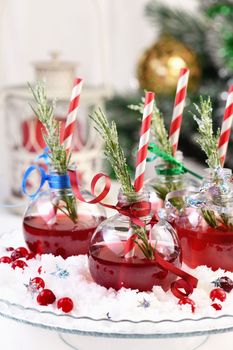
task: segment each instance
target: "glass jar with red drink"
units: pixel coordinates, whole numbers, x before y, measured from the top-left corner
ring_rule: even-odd
[[[180,268],[181,264],[181,251],[175,231],[170,224],[162,220],[158,223],[154,225],[150,223],[152,216],[151,207],[149,201],[150,193],[145,191],[140,193],[124,194],[120,191],[118,199],[118,213],[102,222],[97,229],[91,241],[89,253],[89,266],[90,272],[95,282],[107,288],[113,288],[117,291],[122,287],[147,291],[152,290],[153,286],[161,286],[164,290],[168,290],[171,284],[176,278],[175,274],[165,269],[158,264],[154,256],[154,250],[167,261]],[[144,223],[144,227],[138,224],[137,219]]]
[[[90,241],[95,230],[100,223],[106,218],[105,211],[99,204],[90,204],[76,200],[70,184],[70,179],[68,173],[60,174],[53,170],[48,176],[49,187],[47,191],[42,191],[30,202],[23,219],[23,227],[24,237],[29,249],[34,253],[43,254],[51,253],[55,255],[60,255],[64,258],[74,255],[87,254],[88,252]],[[87,201],[93,198],[91,194],[85,191],[83,195]]]
[[[160,209],[164,207],[164,201],[168,193],[173,191],[180,190],[188,188],[197,188],[200,183],[192,178],[187,174],[183,172],[181,167],[179,167],[175,164],[170,163],[162,158],[158,157],[156,160],[155,169],[155,175],[149,182],[149,186],[154,189],[151,192],[151,198],[152,208],[155,213]],[[176,151],[176,158],[181,164],[183,161],[183,153],[180,151]],[[177,201],[176,205],[179,207],[179,203]]]
[[[205,265],[215,270],[220,268],[229,271],[233,271],[233,189],[231,181],[232,173],[231,169],[225,169],[220,168],[216,169],[206,169],[206,175],[199,192],[195,193],[184,192],[182,193],[177,192],[171,193],[167,196],[167,213],[177,231],[181,244],[183,256],[183,260],[189,267],[194,268],[201,265]],[[182,200],[184,205],[179,211],[173,207],[171,201],[177,199]]]

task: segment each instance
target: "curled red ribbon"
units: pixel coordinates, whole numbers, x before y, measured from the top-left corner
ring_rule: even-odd
[[[143,227],[147,224],[138,218],[143,217],[149,215],[151,211],[151,203],[144,201],[142,201],[127,205],[123,205],[118,202],[116,206],[102,203],[101,201],[106,197],[110,190],[111,186],[111,182],[110,177],[102,173],[99,173],[94,176],[91,183],[91,192],[94,197],[92,200],[88,201],[83,197],[79,189],[76,172],[70,169],[69,173],[71,181],[73,191],[76,196],[80,201],[92,204],[99,203],[105,207],[116,210],[121,214],[129,217],[132,222],[136,225]],[[181,299],[190,295],[197,286],[198,280],[194,277],[188,273],[177,267],[171,263],[167,261],[155,250],[154,255],[157,264],[161,266],[164,269],[169,271],[173,273],[180,278],[171,284],[171,290],[174,296]],[[99,195],[95,196],[95,189],[98,181],[104,177],[105,181],[104,187]],[[156,217],[153,217],[149,224],[154,225],[158,221]],[[132,239],[136,239],[136,236],[132,234]],[[182,288],[185,292],[181,291]]]
[[[92,200],[88,201],[84,198],[79,190],[78,182],[77,177],[76,171],[72,170],[69,170],[69,174],[71,182],[72,189],[75,195],[80,201],[85,202],[90,204],[94,204],[99,203],[106,197],[110,190],[111,186],[111,182],[110,178],[106,174],[100,173],[96,174],[93,178],[91,182],[91,192],[94,197]],[[98,182],[102,178],[106,179],[105,180],[104,188],[100,193],[99,195],[95,196],[95,189]]]
[[[198,279],[186,272],[167,261],[156,251],[154,253],[155,261],[163,268],[173,273],[177,276],[182,278],[175,281],[171,284],[171,290],[174,296],[180,299],[181,299],[188,296],[192,293],[194,288],[196,288],[198,283]],[[179,289],[184,289],[185,292],[183,292]]]
[[[73,170],[69,170],[69,173],[71,181],[72,189],[75,195],[80,201],[85,202],[90,204],[94,204],[98,203],[107,208],[116,210],[123,215],[128,216],[132,222],[136,225],[144,227],[146,224],[138,218],[149,215],[151,208],[151,204],[146,201],[142,201],[128,205],[124,205],[120,203],[113,205],[102,203],[102,200],[106,197],[110,190],[111,186],[111,180],[108,175],[101,173],[96,174],[93,178],[91,184],[91,194],[95,197],[89,201],[84,198],[80,192],[76,172]],[[96,186],[99,180],[104,178],[105,180],[104,188],[97,197],[95,193]]]
[[[119,202],[116,206],[112,206],[112,209],[115,209],[121,214],[129,217],[132,222],[136,225],[143,227],[145,227],[146,223],[139,219],[141,217],[145,217],[149,215],[151,211],[151,205],[149,202],[145,201],[140,201],[135,203],[123,206]]]

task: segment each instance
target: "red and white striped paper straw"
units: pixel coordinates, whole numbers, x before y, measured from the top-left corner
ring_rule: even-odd
[[[153,108],[155,94],[152,92],[146,92],[145,99],[140,135],[139,147],[138,149],[136,166],[134,186],[136,192],[140,192],[143,187],[146,164],[146,159],[148,150],[148,146],[150,134],[150,130]],[[135,245],[134,241],[137,236],[131,231],[127,240],[125,248],[125,258],[129,258],[133,257],[135,249]]]
[[[79,103],[81,91],[82,90],[83,80],[77,77],[74,81],[69,107],[68,113],[66,121],[64,133],[63,138],[63,143],[65,147],[67,153],[69,156],[71,149],[72,139],[74,131],[76,120]]]
[[[148,150],[148,146],[150,134],[150,130],[153,108],[155,94],[152,92],[147,92],[146,91],[144,108],[141,128],[139,146],[137,154],[137,158],[135,176],[134,187],[136,192],[138,192],[142,189],[144,181],[145,170],[146,166],[146,159]]]
[[[76,120],[78,107],[83,81],[83,80],[79,78],[75,78],[72,91],[71,96],[68,113],[66,121],[64,133],[62,141],[65,147],[67,153],[67,157],[70,154],[72,141]],[[56,221],[57,217],[57,209],[53,207],[52,207],[47,215],[43,215],[43,217],[46,222],[49,226],[53,225]]]
[[[218,147],[219,156],[220,156],[221,165],[224,166],[225,159],[226,157],[228,145],[230,137],[231,130],[233,119],[233,85],[231,85],[228,91],[228,95],[222,123],[221,130]]]
[[[189,69],[185,68],[181,68],[179,78],[177,84],[176,95],[174,105],[172,118],[170,128],[169,137],[173,150],[173,155],[175,155],[177,150],[179,138],[182,119],[182,116],[185,104],[185,100],[188,82],[189,76]]]

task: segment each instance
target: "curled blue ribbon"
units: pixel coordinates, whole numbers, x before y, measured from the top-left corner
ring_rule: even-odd
[[[42,188],[46,181],[48,181],[49,187],[52,189],[60,189],[71,188],[70,178],[68,174],[67,173],[63,174],[52,173],[50,174],[46,174],[46,172],[42,167],[35,165],[31,165],[26,171],[23,177],[22,183],[22,187],[23,193],[27,195],[29,198],[34,199],[38,196]],[[39,171],[41,178],[40,183],[37,189],[34,193],[30,194],[27,190],[27,181],[32,172],[36,170]],[[48,154],[48,148],[44,149],[44,153],[36,158],[37,162],[40,159],[44,159],[46,165],[49,165]]]
[[[47,179],[47,175],[44,169],[38,166],[35,165],[31,165],[25,172],[22,182],[22,189],[24,194],[25,194],[32,199],[35,199],[38,195],[40,191]],[[40,184],[37,190],[33,193],[32,194],[28,193],[26,186],[27,185],[27,181],[29,177],[34,170],[38,170],[40,172],[41,178]]]
[[[52,189],[60,189],[71,188],[71,186],[70,179],[68,174],[59,174],[61,175],[55,174],[46,174],[45,170],[43,168],[36,165],[31,165],[26,171],[23,178],[22,183],[22,189],[24,194],[25,194],[32,199],[35,199],[38,195],[45,182],[48,181],[49,187]],[[37,189],[34,193],[30,194],[27,190],[27,181],[29,177],[34,170],[35,170],[39,171],[41,178],[40,183]]]

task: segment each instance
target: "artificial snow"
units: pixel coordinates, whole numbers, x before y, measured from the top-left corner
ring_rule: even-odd
[[[183,268],[199,279],[198,286],[190,297],[196,303],[196,311],[192,314],[190,305],[178,305],[178,299],[169,291],[165,293],[161,287],[155,286],[151,292],[142,292],[123,288],[118,291],[100,286],[93,281],[88,268],[88,256],[75,256],[64,259],[60,256],[56,257],[51,254],[37,255],[36,259],[25,261],[29,265],[23,270],[17,267],[14,271],[9,264],[0,263],[0,313],[11,315],[10,305],[16,304],[14,312],[20,304],[22,311],[21,318],[25,317],[23,309],[39,310],[39,315],[33,315],[38,323],[44,314],[51,312],[56,314],[65,316],[63,312],[56,307],[56,302],[48,306],[40,306],[36,300],[37,294],[31,292],[28,288],[29,281],[35,277],[41,277],[45,282],[45,288],[51,289],[55,295],[57,300],[63,297],[69,297],[73,300],[74,308],[69,314],[72,318],[59,320],[60,326],[69,328],[77,326],[77,318],[88,317],[96,320],[101,319],[116,321],[122,320],[141,321],[146,320],[155,322],[167,320],[198,319],[205,317],[210,317],[207,328],[213,327],[213,318],[218,318],[222,315],[233,315],[233,291],[227,294],[226,302],[214,301],[222,305],[222,311],[217,311],[211,306],[212,302],[208,294],[215,287],[211,282],[222,276],[229,276],[233,281],[233,273],[220,270],[214,272],[210,269],[204,266],[192,270],[184,266]],[[10,246],[16,247],[22,246],[22,240],[16,241],[16,234],[12,234],[1,240],[0,256],[10,256],[10,252],[6,251],[5,247]],[[126,331],[130,329],[134,332],[136,326],[132,324],[123,324],[116,323],[108,325],[108,331],[119,330]],[[162,324],[153,328],[153,331],[163,331]],[[151,331],[147,324],[142,324],[140,330],[144,327],[144,331]],[[9,308],[2,312],[2,306],[7,301]],[[101,326],[97,324],[92,327],[98,328],[102,331]],[[194,326],[187,323],[186,329]],[[164,323],[164,333],[168,327]],[[41,275],[37,272],[41,266]],[[233,322],[229,319],[230,326]],[[86,327],[85,322],[81,326]],[[57,322],[53,320],[53,325]]]
[[[211,282],[222,276],[227,276],[233,279],[233,273],[225,273],[222,269],[215,272],[204,266],[189,271],[199,280],[198,286],[190,297],[196,304],[196,311],[192,315],[190,305],[179,306],[177,299],[173,296],[171,292],[164,292],[161,287],[155,286],[152,292],[140,292],[133,290],[123,288],[118,291],[100,286],[93,281],[88,268],[88,256],[73,256],[65,260],[61,257],[56,257],[51,254],[45,254],[31,260],[27,261],[28,266],[23,270],[19,268],[13,270],[9,264],[0,263],[0,299],[28,307],[38,308],[40,310],[50,310],[60,312],[56,307],[56,304],[44,307],[37,304],[36,298],[37,294],[30,293],[27,287],[31,278],[40,276],[45,282],[46,288],[51,289],[56,296],[57,300],[63,297],[69,297],[73,300],[75,307],[71,314],[78,316],[88,316],[96,319],[101,318],[110,318],[115,320],[128,319],[136,321],[143,320],[159,320],[165,318],[173,319],[174,320],[186,317],[198,318],[223,313],[233,313],[233,292],[228,294],[226,301],[222,303],[222,311],[217,311],[211,307],[211,301],[209,297],[209,293],[214,287]],[[41,275],[37,272],[41,266]],[[4,255],[10,255],[6,251]]]

